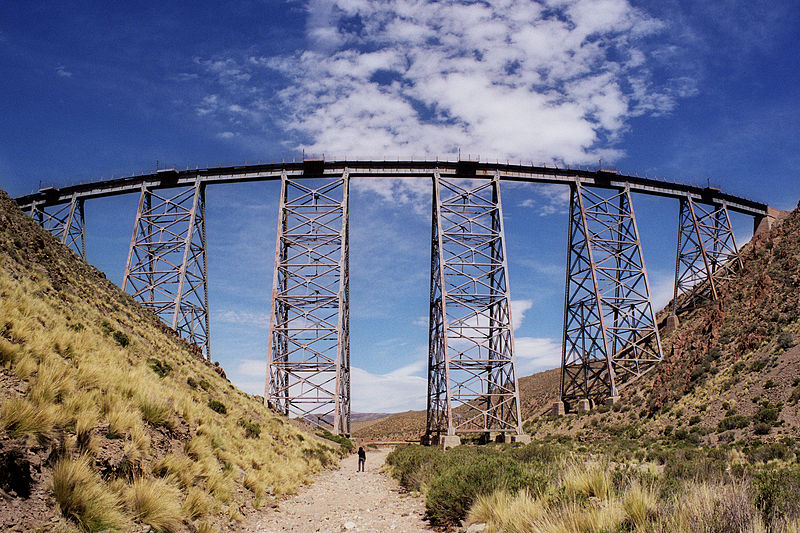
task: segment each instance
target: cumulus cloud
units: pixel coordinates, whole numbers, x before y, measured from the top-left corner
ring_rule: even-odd
[[[417,375],[426,373],[426,359],[420,359],[409,365],[385,374],[376,374],[357,367],[351,367],[351,407],[354,412],[399,412],[409,410],[422,410],[426,409],[427,393],[427,378]]]
[[[535,3],[524,0],[501,0],[494,2],[429,2],[418,0],[311,0],[308,4],[307,32],[313,47],[290,57],[262,61],[286,76],[290,84],[278,94],[289,113],[283,125],[302,140],[301,145],[309,151],[361,155],[399,153],[403,155],[452,154],[456,152],[530,160],[584,162],[618,155],[610,143],[626,128],[626,120],[636,109],[654,111],[671,108],[675,99],[651,88],[645,58],[637,43],[661,30],[661,23],[622,0],[563,0]]]
[[[585,163],[618,158],[617,142],[627,129],[628,118],[643,114],[665,114],[675,107],[677,99],[696,93],[693,81],[685,77],[655,82],[654,67],[665,62],[670,46],[656,42],[665,25],[624,0],[518,0],[433,2],[425,0],[307,0],[306,27],[307,47],[282,56],[260,56],[255,49],[194,60],[194,67],[215,85],[214,102],[202,101],[195,107],[198,114],[250,124],[256,135],[277,120],[290,148],[335,157],[370,158],[388,155],[424,157],[461,154],[486,159],[509,159],[530,162]]]

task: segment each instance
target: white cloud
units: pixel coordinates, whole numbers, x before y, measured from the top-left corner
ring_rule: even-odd
[[[258,313],[230,310],[226,310],[219,313],[215,313],[213,317],[215,321],[241,325],[266,327],[269,323],[269,317],[266,312]]]
[[[61,77],[68,78],[72,77],[73,73],[67,70],[66,69],[63,65],[60,65],[56,67],[56,74]]]
[[[515,345],[515,353],[517,361],[517,372],[519,376],[524,376],[536,372],[548,369],[559,367],[561,358],[561,343],[549,338],[523,337],[515,337],[514,341]]]
[[[535,196],[524,200],[518,204],[522,207],[536,209],[540,217],[555,214],[567,214],[569,207],[570,190],[567,186],[544,184],[533,184],[529,186],[532,189]]]
[[[422,410],[426,409],[427,393],[427,378],[415,374],[424,373],[427,361],[423,359],[406,366],[385,374],[374,374],[357,367],[351,367],[351,409],[356,412],[399,412],[409,410]]]
[[[221,139],[230,139],[234,137],[235,135],[233,132],[229,131],[225,131],[217,134],[217,137]]]
[[[666,44],[653,44],[664,25],[624,0],[546,0],[538,4],[523,0],[498,0],[490,3],[411,0],[307,0],[306,33],[310,47],[282,57],[237,56],[195,59],[195,63],[219,88],[214,105],[204,100],[196,109],[199,115],[214,113],[233,121],[248,120],[257,132],[276,117],[287,134],[287,147],[332,157],[367,158],[389,155],[417,158],[460,153],[491,159],[580,163],[612,160],[620,155],[615,144],[626,130],[629,117],[644,113],[661,114],[673,109],[677,99],[694,93],[691,79],[669,80],[655,87],[650,67]]]

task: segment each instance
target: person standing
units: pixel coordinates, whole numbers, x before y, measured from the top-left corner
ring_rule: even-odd
[[[363,447],[359,447],[358,452],[358,468],[357,472],[364,472],[365,470],[366,453]]]

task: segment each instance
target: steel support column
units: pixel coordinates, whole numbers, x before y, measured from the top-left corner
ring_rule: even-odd
[[[502,211],[498,175],[490,180],[466,180],[440,177],[437,170],[433,178],[431,288],[428,387],[427,437],[434,440],[442,435],[498,432],[522,434],[511,315]]]
[[[701,301],[718,300],[720,284],[732,278],[742,265],[727,209],[724,204],[707,205],[694,202],[690,197],[680,201],[679,227],[674,292],[672,304],[672,313],[693,307]],[[678,301],[679,295],[684,295],[679,306]]]
[[[289,179],[285,174],[281,181],[281,194],[270,320],[268,355],[268,371],[265,399],[272,407],[287,415],[299,417],[339,434],[350,435],[349,289],[349,174],[346,169],[341,177],[312,179]]]
[[[158,314],[164,322],[174,329],[184,338],[198,347],[207,359],[211,359],[209,339],[210,330],[207,279],[205,211],[205,187],[198,179],[193,187],[176,189],[152,189],[142,186],[122,287],[138,300]]]
[[[51,207],[52,211],[48,212],[45,206],[40,206],[34,203],[31,208],[30,214],[37,222],[54,236],[63,244],[72,250],[82,258],[86,259],[85,227],[84,210],[84,200],[73,194],[71,202]]]
[[[616,398],[620,389],[653,368],[662,358],[661,344],[651,301],[649,285],[629,189],[589,189],[576,182],[571,191],[564,328],[561,374],[561,400],[569,405],[578,400],[602,401]]]

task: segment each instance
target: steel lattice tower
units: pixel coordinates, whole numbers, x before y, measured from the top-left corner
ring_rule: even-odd
[[[695,202],[690,198],[680,200],[680,208],[676,268],[672,313],[695,306],[699,302],[718,299],[719,284],[730,279],[742,265],[727,209],[724,204],[704,205]],[[680,294],[685,294],[679,308],[677,299]]]
[[[206,251],[205,206],[204,185],[197,179],[193,187],[179,189],[153,189],[142,186],[122,287],[158,315],[184,338],[198,346],[206,358],[210,360],[208,295]]]
[[[465,180],[441,177],[436,170],[433,181],[431,294],[429,344],[427,432],[428,439],[436,440],[443,435],[498,432],[522,434],[520,410],[513,344],[513,337],[502,211],[498,175],[488,180]]]
[[[278,228],[269,335],[266,401],[280,412],[303,418],[312,423],[331,428],[334,433],[350,435],[349,290],[349,230],[348,213],[349,175],[346,169],[341,177],[317,179],[290,179],[284,174],[281,180],[280,216]]]
[[[63,244],[72,250],[82,258],[86,259],[84,204],[83,199],[73,195],[70,202],[56,206],[52,212],[47,212],[46,207],[40,207],[34,203],[31,207],[30,214],[43,228],[47,230]]]
[[[599,401],[616,398],[620,388],[648,371],[662,359],[662,350],[651,301],[649,285],[629,189],[591,190],[576,182],[571,189],[566,295],[561,378],[561,400],[567,404],[579,400]]]

